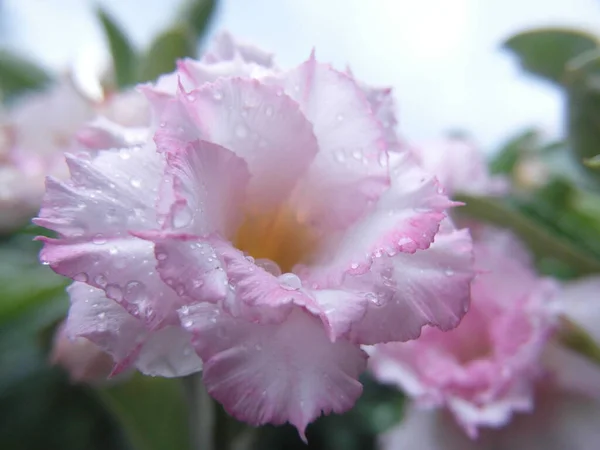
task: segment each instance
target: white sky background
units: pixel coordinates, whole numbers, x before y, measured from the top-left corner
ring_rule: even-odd
[[[561,133],[561,97],[553,88],[522,75],[511,57],[499,49],[499,44],[514,32],[533,26],[564,25],[582,28],[600,34],[600,0],[222,0],[212,31],[227,29],[239,37],[274,52],[281,67],[291,67],[307,57],[314,45],[320,60],[329,61],[339,68],[349,65],[357,77],[371,84],[394,86],[399,110],[400,128],[403,135],[414,140],[433,138],[450,129],[463,129],[472,133],[487,149],[491,149],[510,134],[529,125],[538,125],[551,136]],[[101,34],[91,10],[92,0],[4,0],[3,22],[6,29],[3,38],[8,46],[24,50],[47,66],[59,69],[74,65],[91,70],[102,62],[106,55]],[[139,45],[143,45],[173,17],[178,2],[174,0],[96,0],[109,9]]]

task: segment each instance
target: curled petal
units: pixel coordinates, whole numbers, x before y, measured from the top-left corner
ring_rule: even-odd
[[[232,416],[255,425],[268,423],[281,424],[287,421],[295,426],[303,438],[306,425],[322,413],[342,412],[350,408],[363,390],[356,377],[364,370],[366,357],[360,348],[345,341],[330,342],[320,321],[316,318],[297,308],[282,322],[268,325],[254,323],[233,317],[214,306],[205,304],[191,306],[181,314],[182,324],[194,335],[193,344],[204,362],[203,380],[210,394],[221,403]]]
[[[179,100],[186,109],[192,121],[197,126],[197,136],[201,139],[226,147],[245,160],[252,176],[248,189],[248,196],[254,208],[277,205],[287,197],[318,151],[317,142],[310,124],[300,111],[297,104],[286,95],[279,92],[273,87],[262,84],[255,80],[239,79],[221,79],[221,80],[187,93],[179,92]],[[158,143],[162,139],[160,131],[156,137]]]
[[[201,361],[191,347],[189,335],[178,326],[170,325],[154,330],[147,328],[143,322],[130,314],[122,307],[112,300],[107,298],[101,290],[77,282],[68,287],[71,300],[71,308],[66,324],[66,334],[72,338],[85,337],[112,356],[116,364],[114,373],[123,371],[134,366],[147,375],[171,377],[183,376],[201,370]]]
[[[271,79],[270,82],[282,89],[298,103],[302,112],[313,125],[320,151],[294,195],[300,213],[306,222],[324,230],[345,228],[362,214],[372,202],[376,200],[389,185],[386,145],[382,127],[370,110],[370,106],[363,93],[352,78],[325,65],[317,63],[313,54],[309,60],[297,68]]]
[[[92,122],[82,127],[76,135],[77,140],[85,147],[91,150],[99,150],[113,148],[124,148],[138,145],[142,145],[150,138],[149,131],[146,127],[126,127],[111,121],[103,117],[99,117]]]
[[[182,231],[190,231],[199,236],[215,233],[230,237],[232,236],[242,220],[246,189],[250,180],[247,163],[230,151],[216,144],[204,141],[195,141],[187,144],[185,148],[175,154],[169,154],[166,175],[173,189],[172,202],[167,222],[170,227]]]
[[[437,235],[435,240],[429,249],[417,251],[413,254],[399,253],[394,256],[384,256],[375,259],[370,271],[362,275],[347,277],[344,286],[355,291],[368,292],[369,301],[365,317],[353,326],[350,334],[353,341],[365,344],[393,341],[404,341],[418,337],[424,325],[431,325],[446,331],[456,327],[468,308],[470,283],[473,277],[471,245],[470,237],[466,229]]]

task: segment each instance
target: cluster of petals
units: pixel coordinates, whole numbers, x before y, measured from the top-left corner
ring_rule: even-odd
[[[119,124],[129,126],[148,126],[149,109],[143,97],[137,92],[112,93],[100,101],[91,99],[80,90],[69,77],[64,77],[46,90],[39,92],[32,92],[20,98],[5,111],[0,118],[0,231],[8,231],[22,224],[39,210],[43,195],[45,177],[50,174],[58,178],[65,178],[69,175],[64,160],[64,152],[80,153],[86,151],[77,145],[79,132],[84,139],[89,132],[81,128],[101,112]],[[89,130],[94,130],[93,124]]]
[[[432,329],[425,330],[420,339],[414,342],[381,344],[376,346],[370,360],[372,372],[380,381],[397,385],[413,399],[401,423],[382,437],[381,448],[388,450],[418,447],[430,450],[481,449],[577,448],[583,450],[595,448],[600,416],[600,369],[582,356],[560,345],[555,337],[561,323],[561,315],[590,326],[600,313],[600,308],[596,303],[600,279],[589,279],[562,288],[553,280],[537,277],[525,249],[507,232],[480,227],[475,237],[475,266],[480,272],[472,284],[471,308],[458,327],[444,334]]]
[[[367,356],[360,346],[415,339],[425,325],[447,330],[457,325],[468,308],[469,288],[473,275],[471,238],[466,230],[456,230],[446,215],[453,205],[436,179],[421,168],[408,151],[398,150],[395,137],[380,119],[393,116],[388,90],[370,90],[346,74],[316,61],[314,55],[290,71],[275,68],[270,55],[221,35],[202,60],[180,60],[177,71],[141,88],[153,110],[151,125],[145,130],[117,126],[108,120],[98,122],[86,141],[93,155],[67,157],[71,178],[64,182],[48,179],[45,200],[36,223],[57,232],[57,239],[46,239],[40,260],[75,281],[69,289],[72,304],[65,328],[70,336],[87,338],[114,357],[114,374],[133,366],[150,376],[182,376],[202,369],[206,389],[231,415],[253,424],[291,422],[303,435],[306,425],[322,413],[348,410],[363,390],[357,378],[365,368]]]

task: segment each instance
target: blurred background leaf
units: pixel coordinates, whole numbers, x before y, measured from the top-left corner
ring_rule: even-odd
[[[189,435],[187,415],[187,404],[180,379],[157,378],[149,377],[136,373],[131,379],[113,386],[99,389],[98,394],[108,408],[119,420],[128,440],[136,450],[158,450],[189,449]]]
[[[135,50],[124,32],[107,12],[101,8],[97,8],[97,14],[103,29],[108,45],[112,59],[115,82],[118,88],[123,88],[135,84],[137,80],[136,77],[137,73],[138,57]]]
[[[140,66],[140,81],[147,81],[155,80],[160,75],[174,71],[177,59],[195,56],[196,50],[196,43],[193,35],[187,27],[180,25],[161,33],[152,43]]]
[[[218,3],[214,0],[191,0],[183,3],[180,13],[178,17],[178,22],[186,25],[190,30],[194,39],[198,40],[204,36],[213,17]]]
[[[515,54],[522,68],[528,72],[550,82],[560,85],[564,83],[567,64],[573,58],[588,50],[597,48],[599,44],[596,37],[582,31],[559,28],[547,28],[526,31],[513,36],[503,43],[503,47]]]
[[[43,69],[33,62],[8,50],[0,50],[0,91],[3,101],[9,101],[13,99],[17,96],[32,90],[40,90],[46,87],[52,80],[51,76]]]

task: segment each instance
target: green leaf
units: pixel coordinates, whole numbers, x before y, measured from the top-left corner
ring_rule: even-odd
[[[196,48],[194,39],[187,27],[180,25],[161,33],[153,42],[142,63],[140,79],[143,81],[151,81],[163,74],[171,72],[176,68],[176,61],[181,58],[195,56],[195,52]]]
[[[600,348],[592,337],[588,334],[586,330],[574,322],[564,317],[562,318],[563,326],[559,335],[559,339],[563,345],[586,357],[596,363],[600,365]]]
[[[600,154],[593,157],[585,159],[584,162],[585,165],[593,169],[600,169]]]
[[[126,382],[98,390],[98,394],[105,404],[115,415],[120,422],[131,444],[138,450],[165,450],[180,449],[184,450],[190,448],[186,403],[183,389],[180,380],[176,379],[145,377],[137,372],[131,379]]]
[[[569,69],[566,87],[567,97],[567,126],[569,143],[572,151],[578,163],[582,164],[582,160],[596,156],[600,153],[600,48],[585,53],[572,60],[569,65]]]
[[[31,90],[40,90],[46,87],[52,80],[51,76],[43,69],[32,62],[7,50],[0,50],[0,92],[4,100],[10,100],[19,95]]]
[[[97,8],[97,14],[100,21],[111,52],[115,80],[119,88],[126,87],[135,83],[136,81],[137,54],[126,35],[107,12],[101,8]]]
[[[65,297],[65,290],[68,280],[56,274],[49,268],[40,264],[37,256],[39,249],[39,244],[30,242],[31,238],[24,236],[14,242],[11,242],[0,247],[0,325],[14,319],[29,309],[41,308],[46,303],[58,297]]]
[[[497,174],[511,174],[523,154],[534,152],[540,145],[540,136],[538,131],[534,129],[527,129],[508,140],[497,153],[490,163],[490,172]]]
[[[510,229],[518,235],[538,258],[554,258],[567,264],[582,274],[596,273],[600,272],[600,259],[579,249],[563,237],[551,231],[543,224],[539,223],[524,215],[513,207],[497,199],[461,196],[458,200],[467,203],[457,211],[458,214],[470,216],[489,223]]]
[[[189,28],[196,40],[197,39],[201,38],[205,33],[215,11],[217,2],[214,0],[189,0],[183,4],[179,18],[179,22],[186,24]]]
[[[559,28],[546,28],[533,30],[520,33],[510,38],[502,46],[516,55],[523,69],[550,82],[560,85],[564,83],[567,64],[573,58],[584,52],[598,47],[599,43],[595,37],[582,31]]]

